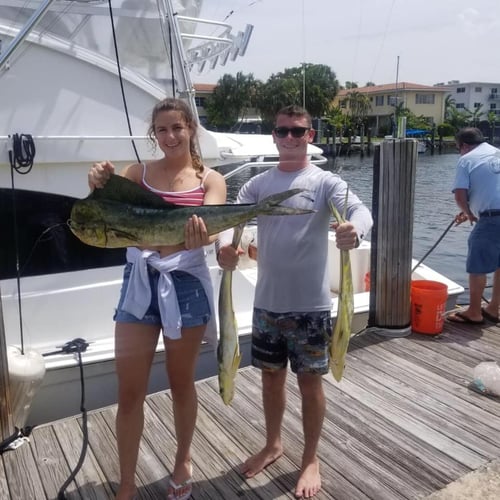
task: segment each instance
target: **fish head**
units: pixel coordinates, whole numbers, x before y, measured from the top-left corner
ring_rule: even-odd
[[[102,248],[121,248],[129,246],[134,246],[138,244],[137,236],[120,228],[118,223],[110,214],[116,213],[121,208],[113,202],[107,203],[101,200],[95,200],[87,198],[74,203],[68,223],[71,231],[83,242],[89,245]]]
[[[72,233],[82,242],[95,247],[106,248],[107,239],[103,224],[95,224],[87,222],[80,222],[70,218],[68,225]]]

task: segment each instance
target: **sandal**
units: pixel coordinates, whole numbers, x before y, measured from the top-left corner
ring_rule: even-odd
[[[171,477],[169,480],[169,485],[168,489],[167,500],[186,500],[190,498],[192,493],[192,482],[193,482],[192,478],[188,478],[188,479],[179,484],[175,483]]]

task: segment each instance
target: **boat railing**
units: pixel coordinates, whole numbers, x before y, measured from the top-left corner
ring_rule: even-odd
[[[278,159],[274,160],[270,160],[254,161],[247,162],[224,174],[224,177],[226,180],[249,168],[254,168],[252,167],[261,168],[269,168],[278,165],[279,161]],[[327,159],[323,157],[316,158],[311,158],[311,163],[318,165],[322,165],[327,163]]]

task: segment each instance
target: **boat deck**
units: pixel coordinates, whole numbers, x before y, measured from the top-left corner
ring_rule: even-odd
[[[325,377],[327,412],[319,452],[324,487],[316,499],[371,500],[416,499],[429,495],[469,472],[500,458],[500,399],[481,395],[468,388],[475,365],[500,354],[500,328],[496,326],[473,327],[446,323],[444,333],[436,337],[414,334],[405,338],[386,338],[367,333],[351,339],[344,379],[339,384],[329,375]],[[302,435],[300,401],[294,377],[289,377],[287,410],[285,414],[283,433],[286,454],[255,478],[246,481],[236,470],[242,460],[259,449],[263,442],[264,427],[260,401],[260,376],[253,367],[240,369],[237,380],[237,393],[231,407],[225,407],[219,397],[216,377],[197,383],[200,404],[197,427],[192,448],[195,481],[192,499],[277,499],[294,498],[293,491],[301,458]],[[0,499],[56,499],[59,489],[77,463],[82,443],[82,418],[73,417],[35,428],[28,443],[0,457]],[[167,477],[173,465],[174,443],[170,391],[148,396],[145,407],[146,419],[137,472],[140,500],[165,498]],[[119,475],[114,430],[116,406],[89,413],[89,445],[83,467],[66,491],[67,499],[113,499]]]

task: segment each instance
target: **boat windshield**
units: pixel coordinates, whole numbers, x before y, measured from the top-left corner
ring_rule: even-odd
[[[234,55],[235,50],[242,53],[248,41],[242,32],[231,36],[231,26],[221,23],[199,19],[203,0],[112,0],[112,17],[108,1],[98,0],[85,0],[69,1],[59,0],[51,2],[27,37],[28,44],[24,43],[19,49],[21,53],[29,49],[30,44],[48,45],[57,50],[81,57],[100,58],[116,65],[116,51],[122,68],[141,75],[147,80],[155,82],[162,88],[172,80],[173,62],[170,51],[175,35],[164,20],[169,17],[169,12],[174,13],[179,25],[180,34],[187,61],[188,67],[202,64],[201,56],[210,54],[210,63],[219,55],[223,61],[224,52]],[[33,16],[45,7],[47,1],[4,0],[0,8],[0,55],[8,48],[9,44],[29,23]],[[15,52],[8,64],[13,64],[17,56]],[[178,77],[178,67],[173,72]]]

